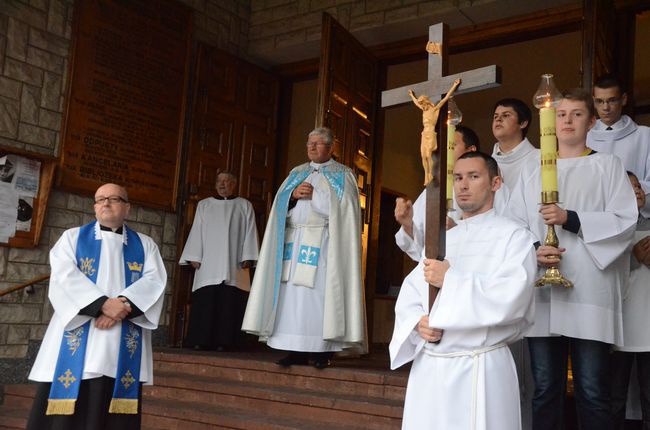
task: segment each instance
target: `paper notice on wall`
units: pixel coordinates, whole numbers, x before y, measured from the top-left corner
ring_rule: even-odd
[[[33,198],[23,195],[19,195],[18,200],[17,213],[16,230],[19,231],[29,232],[31,230],[31,226],[33,214]]]
[[[33,198],[37,196],[39,185],[41,161],[30,159],[13,154],[11,154],[0,157],[0,182],[10,184],[21,195]]]
[[[16,173],[16,179],[14,183],[14,187],[19,194],[28,197],[36,197],[39,189],[40,169],[41,165],[40,161],[17,156]]]
[[[18,203],[19,199],[18,195],[11,184],[4,182],[0,179],[0,242],[7,243],[11,237],[15,236],[16,229],[17,213]]]

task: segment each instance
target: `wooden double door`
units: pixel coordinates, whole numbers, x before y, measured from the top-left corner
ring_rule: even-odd
[[[177,256],[180,256],[191,227],[198,202],[216,194],[216,180],[219,172],[228,171],[239,177],[237,194],[251,201],[255,211],[258,230],[263,233],[267,216],[272,202],[277,140],[277,113],[279,93],[279,81],[277,77],[251,64],[220,50],[200,45],[197,54],[189,139],[185,153],[184,173],[177,236]],[[185,334],[189,316],[193,271],[189,266],[176,267],[174,279],[175,288],[172,299],[172,312],[170,324],[171,344],[181,346]]]
[[[189,140],[186,155],[179,228],[177,234],[177,255],[180,255],[191,226],[198,201],[215,194],[216,176],[226,169],[239,177],[239,195],[251,201],[255,210],[261,240],[276,189],[284,178],[284,172],[276,171],[278,148],[277,131],[280,79],[272,74],[224,52],[200,45],[197,55]],[[335,140],[334,156],[340,162],[352,168],[357,178],[362,216],[363,271],[365,276],[373,213],[372,203],[376,200],[375,193],[379,191],[373,184],[373,161],[375,156],[374,123],[377,94],[377,62],[371,54],[330,16],[324,13],[318,92],[318,101],[315,125],[332,128]],[[190,309],[192,270],[186,266],[176,269],[171,318],[171,344],[181,346],[186,330]],[[373,288],[368,288],[366,296],[367,302],[371,301]],[[378,219],[378,206],[374,217]]]

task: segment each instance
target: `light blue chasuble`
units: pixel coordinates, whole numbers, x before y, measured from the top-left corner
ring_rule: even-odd
[[[346,169],[336,165],[325,165],[315,168],[309,164],[303,167],[294,169],[286,181],[286,185],[278,192],[276,205],[277,235],[278,238],[275,259],[276,263],[290,261],[294,245],[293,241],[285,243],[285,235],[286,221],[288,210],[288,204],[293,190],[305,180],[312,172],[317,171],[323,174],[329,183],[336,195],[339,203],[343,197]],[[276,264],[275,267],[273,294],[273,309],[277,305],[280,286],[284,264]],[[321,249],[312,247],[303,254],[301,249],[301,254],[306,256],[303,262],[299,259],[298,263],[307,264],[317,266],[318,254]],[[306,258],[310,258],[308,262]]]
[[[83,374],[86,346],[92,319],[79,327],[69,331],[64,331],[49,397],[46,415],[73,415]],[[137,414],[142,347],[142,328],[125,319],[122,322],[117,370],[113,395],[109,409],[109,413]],[[96,284],[101,254],[101,240],[95,237],[95,221],[81,227],[75,251],[78,269],[94,283]],[[141,277],[144,267],[144,250],[140,237],[125,225],[123,234],[126,235],[123,247],[125,286],[127,288]]]

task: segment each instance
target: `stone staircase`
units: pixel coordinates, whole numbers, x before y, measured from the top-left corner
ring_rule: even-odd
[[[359,359],[343,358],[335,359],[333,367],[321,370],[305,366],[294,366],[286,370],[273,363],[282,355],[275,352],[222,353],[198,352],[165,348],[154,353],[154,386],[145,386],[143,394],[143,429],[181,429],[185,430],[221,428],[226,429],[278,430],[301,429],[399,429],[401,422],[402,408],[408,370],[389,371],[386,358],[368,357]],[[5,386],[4,402],[0,409],[0,429],[24,429],[36,387],[31,384]]]

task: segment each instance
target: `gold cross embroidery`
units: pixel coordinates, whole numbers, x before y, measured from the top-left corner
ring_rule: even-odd
[[[123,377],[120,380],[126,389],[128,389],[130,385],[134,383],[135,381],[129,369],[127,371]]]
[[[61,382],[66,389],[69,388],[70,385],[76,381],[76,379],[72,374],[71,370],[67,369],[65,373],[57,378],[59,382]]]

